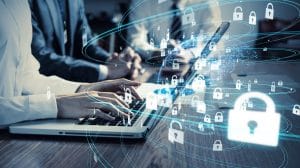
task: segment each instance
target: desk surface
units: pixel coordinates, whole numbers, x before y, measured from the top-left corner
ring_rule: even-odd
[[[203,119],[203,115],[195,113],[189,106],[184,106],[177,117],[184,120],[183,124],[185,137],[184,144],[173,144],[168,141],[168,132],[170,121],[172,117],[170,110],[165,116],[157,125],[146,141],[126,141],[122,139],[116,139],[88,138],[31,136],[11,135],[4,131],[0,132],[0,167],[95,167],[197,167],[300,167],[299,155],[300,151],[300,144],[298,139],[287,133],[300,134],[300,117],[291,114],[288,109],[280,111],[282,115],[281,133],[285,135],[280,137],[279,143],[278,147],[268,147],[229,141],[227,138],[227,132],[224,128],[227,124],[228,110],[221,110],[224,114],[224,122],[219,124],[215,124],[215,131],[211,130],[200,132],[197,126],[198,121]],[[212,151],[214,140],[222,140],[223,151],[219,152]],[[148,68],[145,75],[139,80],[144,81],[155,71],[153,68]],[[208,113],[214,115],[219,109],[209,105]],[[96,163],[93,156],[97,156]],[[294,85],[298,87],[299,83]]]

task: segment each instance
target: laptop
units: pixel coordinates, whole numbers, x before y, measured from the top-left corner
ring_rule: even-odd
[[[101,119],[97,119],[90,121],[81,121],[69,119],[52,119],[29,121],[14,124],[9,127],[9,132],[13,134],[47,135],[66,136],[85,136],[102,137],[113,138],[136,139],[146,139],[146,138],[168,110],[168,107],[160,107],[156,110],[150,110],[146,109],[146,104],[145,100],[141,101],[134,101],[130,106],[134,114],[129,125],[124,119],[122,119],[110,122],[106,120]],[[230,24],[227,22],[223,22],[208,42],[206,46],[202,51],[202,55],[206,55],[210,54],[209,43],[213,41],[217,44],[228,29]],[[164,85],[145,83],[140,86],[137,90],[142,97],[146,97],[145,93],[156,93],[156,91],[164,89]],[[180,88],[185,85],[192,81],[195,76],[196,72],[192,68],[194,63],[192,63],[188,71],[184,76],[185,82],[180,84],[171,90],[173,90],[171,94],[174,101],[179,94],[173,91]]]

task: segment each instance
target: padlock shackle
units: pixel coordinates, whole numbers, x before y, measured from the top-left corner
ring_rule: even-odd
[[[179,126],[182,131],[182,126],[180,122],[175,120],[172,120],[170,124],[170,128],[174,129],[173,128],[173,126],[175,123],[179,125]]]
[[[172,80],[175,79],[179,78],[176,76],[178,75],[173,75],[172,78]]]
[[[178,59],[174,59],[173,62],[174,63],[178,63]]]
[[[221,140],[216,140],[215,139],[214,144],[220,144],[221,145],[222,144]]]
[[[296,109],[300,109],[300,105],[299,104],[295,104],[293,108]]]
[[[222,112],[218,112],[214,115],[219,116],[223,116],[223,113]]]
[[[251,11],[250,14],[250,16],[255,16],[256,18],[256,12],[255,11]]]
[[[222,94],[222,89],[218,87],[214,89],[214,92],[220,91]]]
[[[254,98],[259,99],[265,102],[266,106],[266,112],[275,113],[275,105],[272,99],[267,95],[263,93],[259,92],[248,92],[250,93],[246,93],[238,97],[236,101],[235,100],[234,109],[235,110],[237,111],[241,109],[238,107],[242,107],[244,102],[245,102],[251,98]]]
[[[242,13],[243,11],[242,7],[238,6],[236,8],[235,6],[234,12],[237,13],[237,11],[239,8]]]
[[[130,93],[131,95],[131,91],[130,88],[126,88],[125,91],[126,93]]]
[[[204,75],[198,74],[197,78],[199,81],[199,77],[201,80],[205,80],[205,79]]]
[[[187,11],[191,11],[191,13],[194,13],[193,8],[190,7],[184,10],[184,15],[186,15]]]
[[[267,9],[275,9],[274,8],[274,7],[272,3],[268,3],[267,5]],[[270,7],[271,7],[272,8],[270,8]]]

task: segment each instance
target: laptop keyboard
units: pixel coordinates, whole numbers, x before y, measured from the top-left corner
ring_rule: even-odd
[[[141,115],[145,109],[145,99],[140,101],[139,100],[135,100],[129,105],[133,115],[132,114],[129,121],[128,118],[116,117],[117,118],[113,121],[109,121],[101,118],[95,117],[91,117],[79,118],[76,124],[81,125],[94,125],[113,126],[130,126],[134,125],[134,124]]]

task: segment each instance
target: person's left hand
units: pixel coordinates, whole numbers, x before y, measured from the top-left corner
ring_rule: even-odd
[[[97,91],[100,92],[104,93],[105,92],[111,92],[115,93],[119,95],[124,95],[126,87],[127,89],[128,87],[131,91],[133,97],[139,100],[142,100],[142,98],[137,92],[135,88],[141,85],[141,83],[124,79],[118,79],[114,80],[108,80],[100,82],[88,84],[83,84],[78,88],[77,92]]]

